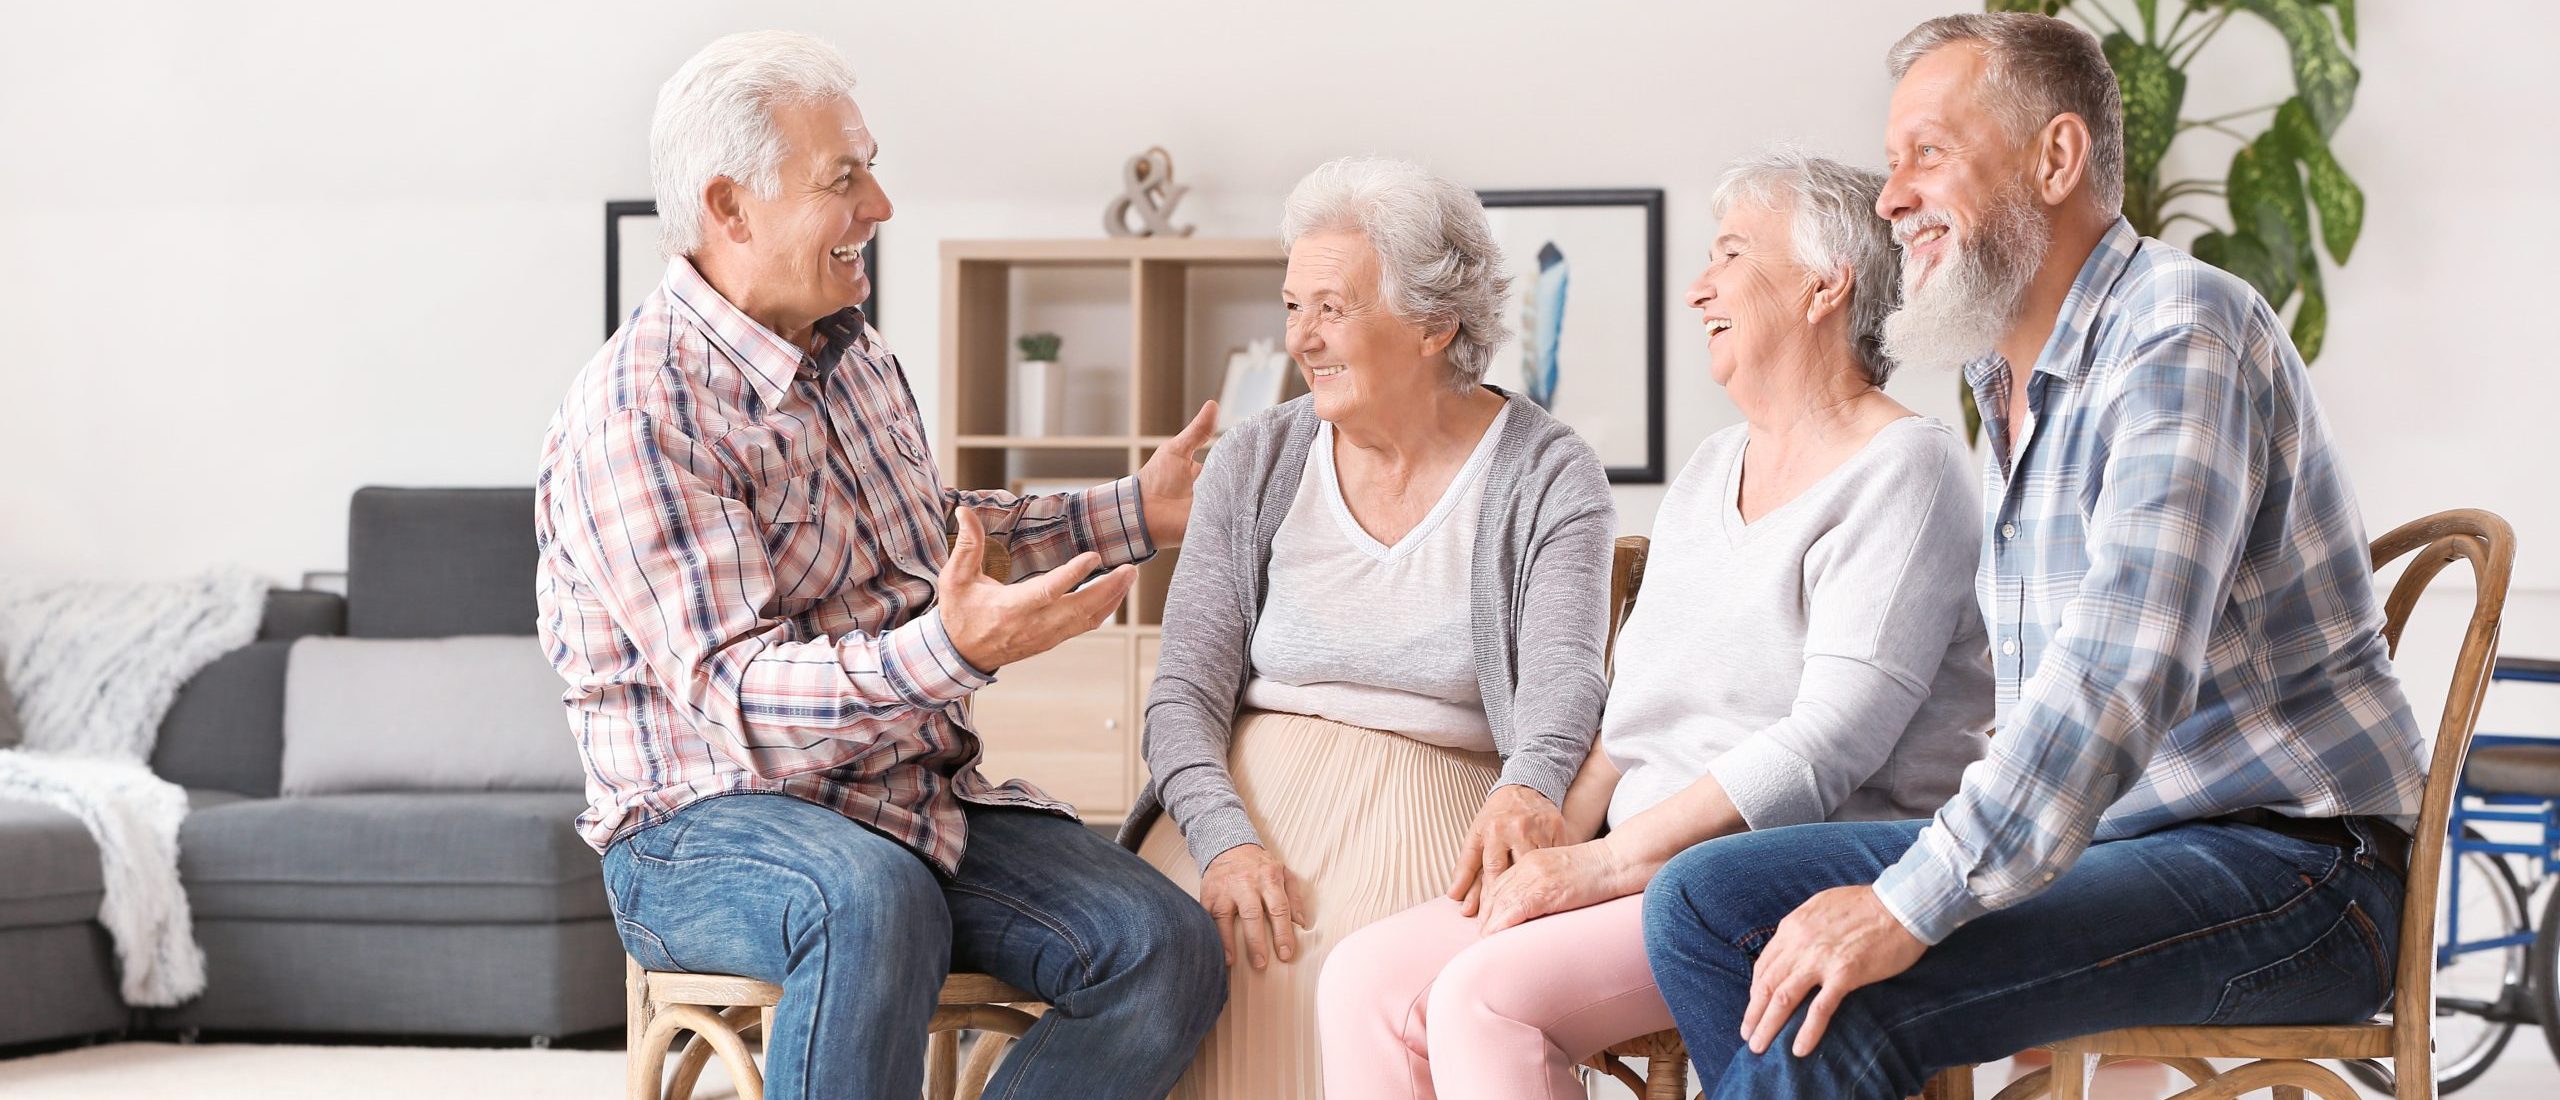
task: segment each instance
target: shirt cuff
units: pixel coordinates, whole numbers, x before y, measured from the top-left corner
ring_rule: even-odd
[[[912,705],[937,710],[995,682],[995,674],[978,669],[961,655],[952,640],[937,607],[884,636],[880,654],[881,671],[894,689]]]
[[[1077,510],[1077,529],[1083,545],[1100,555],[1104,569],[1151,559],[1158,549],[1149,531],[1141,489],[1137,477],[1129,476],[1083,491]]]
[[[1879,876],[1873,888],[1880,901],[1905,928],[1925,943],[1935,946],[1960,927],[1992,910],[1970,892],[1953,852],[1949,851],[1946,830],[1934,824],[1926,827],[1903,857]]]

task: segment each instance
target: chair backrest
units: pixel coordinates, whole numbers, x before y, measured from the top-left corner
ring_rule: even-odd
[[[1613,552],[1609,606],[1609,642],[1605,655],[1610,668],[1614,668],[1614,646],[1618,634],[1632,608],[1642,583],[1649,550],[1649,537],[1632,535],[1616,538]]]
[[[2396,1073],[2405,1080],[2432,1081],[2431,1033],[2435,955],[2434,938],[2439,879],[2455,793],[2494,659],[2515,549],[2514,533],[2504,519],[2483,510],[2462,509],[2438,513],[2400,526],[2377,539],[2370,548],[2375,571],[2406,555],[2414,555],[2385,600],[2383,638],[2396,658],[2403,629],[2425,588],[2446,566],[2458,560],[2469,561],[2476,587],[2474,602],[2439,723],[2408,868],[2393,1011]]]

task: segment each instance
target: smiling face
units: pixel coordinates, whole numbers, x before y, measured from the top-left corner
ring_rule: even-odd
[[[1337,424],[1411,407],[1436,387],[1445,389],[1450,370],[1444,353],[1451,334],[1434,335],[1393,313],[1382,300],[1379,255],[1363,234],[1350,230],[1327,230],[1305,234],[1291,247],[1282,291],[1287,317],[1287,349],[1302,369],[1320,418]]]
[[[2052,239],[2048,213],[2037,200],[2029,181],[2034,157],[2028,143],[2014,139],[1982,96],[1987,58],[1978,44],[1961,42],[1937,48],[1914,63],[1897,86],[1892,99],[1886,143],[1890,174],[1877,202],[1876,213],[1894,223],[1895,239],[1903,248],[1903,307],[1886,323],[1887,350],[1899,363],[1952,368],[1989,353],[2011,327]]]
[[[706,225],[706,247],[734,242],[743,248],[751,282],[739,305],[789,339],[819,320],[860,303],[870,295],[870,279],[858,252],[894,210],[872,170],[878,149],[856,104],[840,97],[818,102],[775,104],[770,115],[785,144],[776,194],[767,199],[744,187],[730,187],[743,228],[719,224],[718,198],[713,198],[713,224]]]
[[[1808,312],[1818,281],[1797,262],[1793,246],[1791,214],[1753,201],[1740,201],[1728,208],[1720,222],[1709,264],[1690,285],[1687,302],[1698,311],[1708,334],[1711,373],[1717,384],[1730,387],[1783,359],[1798,357],[1779,354],[1812,336]]]

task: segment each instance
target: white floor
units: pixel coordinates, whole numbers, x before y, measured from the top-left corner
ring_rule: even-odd
[[[121,1043],[0,1061],[0,1097],[16,1100],[250,1100],[429,1100],[606,1100],[623,1095],[623,1056],[617,1051],[212,1044]],[[2560,1069],[2537,1034],[2522,1032],[2486,1077],[2456,1095],[2463,1100],[2549,1100],[2560,1095]],[[735,1094],[714,1064],[696,1100],[733,1100]],[[1989,1097],[2007,1074],[1995,1066],[1979,1077],[1979,1095]],[[1630,1095],[1612,1081],[1593,1094],[1613,1100]]]

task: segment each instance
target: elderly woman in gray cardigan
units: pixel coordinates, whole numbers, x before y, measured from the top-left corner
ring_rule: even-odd
[[[1472,192],[1403,162],[1346,158],[1317,168],[1289,196],[1283,223],[1288,346],[1312,392],[1239,425],[1209,456],[1165,607],[1161,664],[1146,706],[1144,752],[1153,777],[1125,834],[1151,862],[1203,901],[1228,941],[1233,973],[1227,1010],[1176,1096],[1312,1098],[1321,1094],[1313,1015],[1318,972],[1333,943],[1362,925],[1443,893],[1469,904],[1521,856],[1564,839],[1563,799],[1595,736],[1605,693],[1606,596],[1615,519],[1604,472],[1590,446],[1535,404],[1480,382],[1499,343],[1508,282],[1482,206]]]

